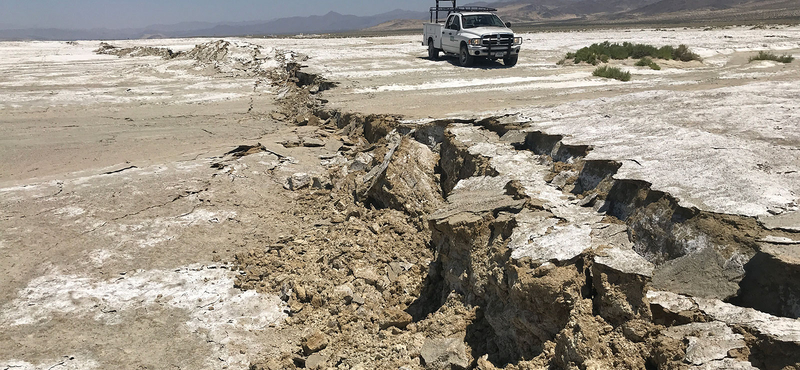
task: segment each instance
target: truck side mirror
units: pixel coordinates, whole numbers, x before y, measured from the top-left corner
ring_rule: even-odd
[[[511,28],[511,24],[510,22],[506,22],[505,25],[507,28]]]

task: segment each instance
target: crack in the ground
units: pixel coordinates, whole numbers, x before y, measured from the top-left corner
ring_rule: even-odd
[[[337,127],[337,135],[368,140],[347,154],[351,160],[359,153],[370,152],[373,158],[382,158],[358,175],[340,177],[334,187],[345,193],[334,215],[338,224],[329,228],[355,234],[362,231],[372,240],[382,236],[382,226],[361,221],[372,211],[399,211],[422,232],[436,259],[426,266],[427,277],[414,302],[404,310],[417,322],[392,329],[399,341],[409,331],[425,338],[421,350],[416,343],[417,360],[426,367],[489,368],[502,365],[511,368],[581,368],[592,362],[597,368],[677,368],[684,365],[687,337],[676,340],[664,337],[645,295],[654,278],[697,275],[688,282],[701,284],[714,279],[736,281],[736,276],[708,274],[704,268],[719,261],[713,273],[747,267],[736,255],[763,254],[755,240],[766,232],[756,220],[680,207],[672,195],[654,190],[648,182],[613,179],[622,162],[585,160],[592,146],[564,144],[562,136],[536,132],[520,132],[522,140],[506,133],[523,130],[522,124],[470,120],[401,125],[382,116],[366,116],[323,109],[319,99],[304,88],[308,81],[319,81],[319,76],[298,73],[299,65],[285,84],[289,88],[280,104],[289,121],[310,113]],[[380,343],[382,314],[353,290],[361,284],[378,287],[380,275],[365,274],[355,265],[365,253],[374,253],[370,268],[382,268],[385,258],[377,248],[359,246],[334,253],[334,246],[306,248],[308,235],[296,235],[278,245],[236,257],[242,272],[239,287],[279,290],[299,320],[323,317],[317,324],[332,338],[365,336],[366,340]],[[532,199],[521,184],[497,186],[492,179],[515,176],[509,165],[497,170],[493,157],[527,152],[538,155],[538,165],[551,166],[544,179],[524,180],[525,186],[538,186],[553,198],[550,186],[564,194],[555,210],[542,206],[546,201]],[[538,240],[546,240],[540,247],[568,254],[572,244],[583,245],[583,232],[599,244],[562,257],[539,260],[532,257],[512,258],[514,233],[527,231]],[[456,123],[482,127],[467,142],[494,145],[498,153],[472,154],[451,130]],[[725,353],[726,360],[745,363],[747,359],[766,364],[763,347],[748,339],[745,356]],[[448,335],[464,348],[443,355],[449,363],[423,354],[433,348],[448,347],[438,337]],[[309,287],[314,276],[300,276],[320,262],[329,270],[315,272],[338,282],[317,282]],[[433,213],[442,207],[442,194],[452,203],[467,197],[458,212]],[[413,143],[422,144],[438,157],[436,164],[423,163]],[[307,358],[296,353],[285,355],[284,367],[305,366]],[[683,245],[690,238],[707,241],[705,256]],[[330,291],[345,292],[344,304],[336,294],[321,294],[322,298],[312,305],[311,296]],[[380,303],[394,295],[390,284],[382,294],[372,299]],[[683,269],[666,269],[700,256],[697,266],[690,264]],[[332,353],[351,350],[354,343],[342,341]],[[672,326],[713,320],[701,315]],[[292,261],[307,256],[314,259],[292,268]],[[390,136],[399,134],[404,138],[398,149]],[[369,319],[348,316],[351,309]],[[421,200],[430,201],[432,209],[425,209]],[[436,327],[442,318],[448,331]],[[330,359],[339,364],[346,358]],[[596,223],[606,226],[590,230]]]
[[[180,200],[191,196],[196,195],[208,190],[207,188],[203,190],[187,191],[182,194],[176,195],[173,199],[163,203],[150,206],[135,212],[112,218],[111,221],[118,221],[130,217],[136,216],[147,211],[158,208],[165,207]]]

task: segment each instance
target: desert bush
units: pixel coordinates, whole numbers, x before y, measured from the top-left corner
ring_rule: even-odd
[[[785,55],[779,56],[769,52],[761,51],[756,55],[751,57],[749,61],[763,60],[767,60],[776,61],[782,63],[790,63],[795,59],[789,55]]]
[[[660,59],[668,60],[673,59],[674,51],[675,51],[674,47],[668,45],[660,48],[658,49],[657,54],[653,56]]]
[[[584,62],[595,65],[600,61],[605,63],[610,59],[622,60],[629,58],[640,59],[646,57],[668,60],[672,59],[684,61],[696,60],[700,60],[699,56],[689,50],[687,46],[681,45],[676,48],[668,45],[658,48],[651,45],[623,42],[622,44],[606,41],[601,43],[596,43],[573,52],[567,53],[565,59],[572,59],[575,64]]]
[[[686,45],[681,44],[680,46],[673,51],[673,59],[678,60],[685,62],[696,60],[701,60],[701,58],[696,54],[690,51]]]
[[[644,57],[635,63],[635,66],[647,66],[654,70],[659,70],[662,68],[657,64],[652,60],[652,59],[648,57]]]
[[[594,70],[593,75],[598,77],[611,78],[616,79],[622,81],[628,81],[632,78],[630,72],[623,71],[616,67],[602,66]]]
[[[649,57],[645,57],[643,58],[642,58],[634,64],[636,65],[634,66],[648,66],[652,63],[653,63],[652,59],[648,58]]]

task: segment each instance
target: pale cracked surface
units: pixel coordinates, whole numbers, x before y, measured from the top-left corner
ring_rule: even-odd
[[[457,67],[454,60],[429,61],[416,36],[348,40],[341,46],[323,52],[314,46],[330,42],[309,40],[298,42],[298,49],[310,56],[310,69],[342,84],[336,91],[324,94],[333,106],[352,111],[401,114],[410,120],[449,117],[476,117],[501,114],[518,114],[532,129],[567,136],[565,143],[591,145],[594,149],[587,158],[616,160],[624,163],[616,177],[645,180],[654,184],[654,188],[675,195],[683,205],[709,211],[766,217],[773,213],[796,213],[800,195],[800,152],[794,149],[800,144],[800,128],[792,123],[800,120],[800,60],[789,64],[766,61],[748,62],[749,57],[762,50],[800,57],[800,26],[760,29],[737,27],[718,29],[600,30],[588,32],[547,32],[526,34],[519,62],[514,68],[505,68],[499,63],[486,63],[470,69]],[[566,53],[605,40],[613,42],[635,42],[659,46],[685,44],[702,57],[704,62],[657,61],[663,69],[658,71],[633,66],[634,60],[610,63],[632,73],[632,80],[626,83],[592,76],[592,65],[556,66]],[[791,223],[798,226],[796,216]]]
[[[295,172],[317,172],[323,148],[288,151],[275,142],[314,134],[280,129],[285,126],[267,116],[275,107],[275,91],[266,76],[243,73],[236,52],[203,66],[192,60],[165,60],[155,57],[120,58],[92,53],[99,43],[85,42],[75,45],[57,42],[1,43],[0,74],[0,231],[0,368],[42,369],[169,368],[245,369],[253,361],[290,349],[292,336],[276,334],[286,319],[286,304],[274,295],[234,289],[237,272],[229,265],[235,254],[296,229],[300,221],[293,216],[275,217],[293,206],[291,193],[283,189],[283,179]],[[238,159],[222,155],[241,144],[255,145],[260,140],[280,156],[264,152]],[[261,48],[260,68],[276,68],[283,53],[273,48]],[[207,40],[171,40],[159,45],[186,51]],[[153,41],[132,43],[154,45]]]
[[[273,332],[285,315],[276,297],[231,289],[235,272],[224,266],[233,256],[310,226],[292,212],[296,199],[283,188],[283,180],[291,174],[320,172],[319,159],[332,153],[324,147],[285,149],[275,142],[322,138],[311,128],[288,128],[272,116],[280,94],[265,77],[241,74],[235,69],[200,68],[190,60],[165,60],[155,57],[127,58],[93,54],[98,42],[0,42],[0,335],[0,368],[71,369],[122,367],[247,368],[248,362],[295,350],[299,338]],[[800,145],[798,63],[747,62],[760,49],[796,55],[800,49],[800,27],[779,27],[755,30],[739,27],[706,31],[698,29],[634,30],[528,34],[519,65],[509,70],[493,63],[466,70],[447,60],[427,61],[417,36],[332,39],[239,39],[261,46],[264,58],[294,57],[287,49],[310,56],[303,64],[340,86],[321,94],[334,108],[363,113],[400,114],[412,121],[435,118],[517,114],[530,129],[566,135],[565,142],[593,145],[588,159],[612,159],[624,163],[615,177],[641,179],[677,197],[683,204],[709,211],[759,216],[770,228],[796,230],[798,194],[800,190]],[[592,208],[582,209],[541,178],[541,168],[527,165],[533,156],[480,139],[471,150],[498,157],[497,171],[513,173],[531,198],[542,200],[552,214],[571,223],[540,230],[534,214],[515,236],[514,254],[545,260],[568,259],[589,248],[597,252],[596,262],[632,275],[649,276],[652,267],[629,253],[629,243],[601,247],[595,240],[607,239]],[[704,58],[704,63],[663,62],[661,72],[632,67],[633,61],[616,62],[633,73],[633,82],[625,83],[591,77],[592,66],[555,66],[565,53],[604,40],[687,45]],[[795,320],[779,318],[715,301],[670,299],[668,305],[688,305],[727,325],[746,325],[759,333],[792,343],[800,340]],[[229,161],[222,169],[210,167],[234,146],[259,143],[280,155],[263,153]],[[113,43],[120,46],[155,46],[186,52],[206,40],[138,40]],[[552,250],[550,240],[578,240],[569,250]],[[739,346],[735,335],[725,346]]]

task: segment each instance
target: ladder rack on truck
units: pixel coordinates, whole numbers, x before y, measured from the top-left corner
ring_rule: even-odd
[[[440,12],[447,12],[447,16],[444,17],[445,20],[452,12],[494,12],[498,9],[488,7],[474,6],[468,6],[458,7],[456,4],[458,0],[436,0],[436,6],[430,8],[431,23],[440,23],[439,18]],[[452,6],[444,7],[440,6],[440,2],[448,2],[452,3]]]

